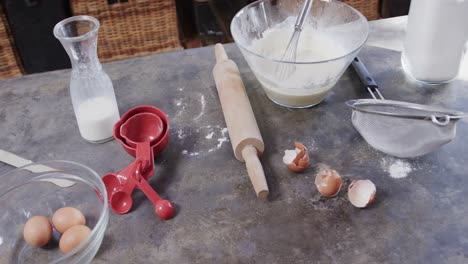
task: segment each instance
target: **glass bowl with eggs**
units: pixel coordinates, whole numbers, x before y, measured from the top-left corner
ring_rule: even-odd
[[[106,189],[99,175],[91,169],[78,163],[67,161],[51,161],[42,163],[33,163],[6,173],[0,177],[0,207],[3,213],[0,219],[0,263],[88,263],[93,259],[101,245],[109,219],[109,213]]]
[[[231,23],[231,32],[235,42],[269,98],[274,102],[280,105],[293,108],[303,108],[313,106],[321,102],[325,98],[327,93],[336,83],[367,40],[369,28],[366,18],[358,11],[352,7],[341,2],[333,0],[315,0],[306,19],[298,41],[295,61],[284,60],[284,54],[294,31],[294,24],[305,0],[262,0],[254,2],[240,10],[234,17]],[[288,69],[286,75],[283,69]]]

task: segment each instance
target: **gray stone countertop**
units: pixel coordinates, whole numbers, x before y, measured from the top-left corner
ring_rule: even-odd
[[[168,114],[171,126],[170,139],[167,149],[156,158],[157,171],[149,182],[162,196],[170,198],[178,205],[175,219],[164,222],[158,219],[151,204],[138,191],[134,195],[134,209],[127,215],[117,215],[112,212],[105,239],[93,263],[468,263],[468,155],[467,144],[468,126],[466,122],[458,123],[457,138],[436,152],[415,159],[399,160],[372,149],[351,125],[351,110],[343,103],[348,99],[369,98],[352,68],[346,71],[323,103],[313,108],[294,110],[278,106],[269,100],[236,46],[230,44],[225,46],[230,57],[238,64],[266,146],[262,161],[271,192],[267,202],[256,198],[243,163],[236,160],[233,155],[211,71],[215,63],[213,47],[181,51],[114,62],[104,65],[114,84],[121,114],[133,107],[146,104],[159,107]],[[96,145],[85,142],[79,135],[69,95],[69,69],[0,81],[0,147],[34,161],[65,159],[85,164],[101,174],[120,170],[133,160],[116,141]],[[359,55],[388,99],[444,106],[468,112],[468,77],[462,73],[459,78],[449,84],[436,87],[425,87],[407,78],[399,64],[406,17],[371,22],[370,39]],[[352,179],[371,179],[377,186],[376,200],[368,209],[356,209],[348,202],[345,190],[334,198],[321,198],[314,185],[314,177],[320,164],[326,164],[341,173],[347,187]],[[302,174],[291,173],[282,163],[283,150],[292,148],[294,140],[302,142],[309,148],[313,166]],[[392,178],[392,166],[403,165],[410,169],[406,178]],[[6,165],[0,165],[0,174],[13,168]]]

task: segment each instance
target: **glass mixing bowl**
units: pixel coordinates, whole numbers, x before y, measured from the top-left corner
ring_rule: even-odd
[[[0,220],[0,263],[88,263],[93,259],[101,244],[109,219],[109,213],[106,189],[100,177],[95,171],[83,165],[68,161],[52,161],[41,163],[34,163],[8,172],[0,177],[0,206],[2,213]],[[68,206],[78,208],[86,216],[86,224],[92,231],[86,240],[67,254],[63,254],[58,247],[59,234],[55,231],[49,244],[41,248],[34,248],[25,243],[23,236],[23,226],[30,217],[37,215],[47,216],[51,220],[53,214],[57,209]],[[69,187],[61,187],[54,182],[58,183]]]
[[[315,0],[304,26],[298,45],[296,62],[282,61],[282,56],[293,33],[296,17],[302,7],[304,0],[261,0],[246,6],[236,14],[231,23],[231,32],[234,39],[252,70],[268,96],[273,102],[287,107],[298,108],[310,107],[319,103],[324,99],[328,91],[333,87],[367,40],[368,34],[368,23],[365,17],[355,9],[339,1]],[[286,67],[293,70],[291,74],[286,75],[278,73]]]

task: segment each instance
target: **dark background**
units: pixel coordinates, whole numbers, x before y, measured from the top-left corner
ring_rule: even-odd
[[[55,38],[52,33],[54,25],[63,19],[72,15],[69,0],[0,0],[8,22],[12,36],[14,48],[24,74],[34,73],[66,68],[70,67],[69,59],[61,45]],[[192,48],[209,45],[219,42],[223,43],[232,42],[229,30],[229,23],[236,12],[253,0],[176,0],[178,21],[179,21],[179,38],[183,48]],[[408,14],[410,0],[380,0],[379,5],[380,17],[384,18]],[[123,2],[127,0],[108,0],[109,4],[116,2]]]

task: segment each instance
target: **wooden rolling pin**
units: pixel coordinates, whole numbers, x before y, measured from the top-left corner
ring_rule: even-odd
[[[269,191],[263,169],[258,157],[264,152],[264,144],[243,83],[237,65],[233,61],[229,59],[221,43],[215,45],[216,64],[213,70],[213,74],[221,104],[224,116],[227,126],[235,157],[239,160],[246,163],[247,171],[257,196],[261,198],[267,198]]]

